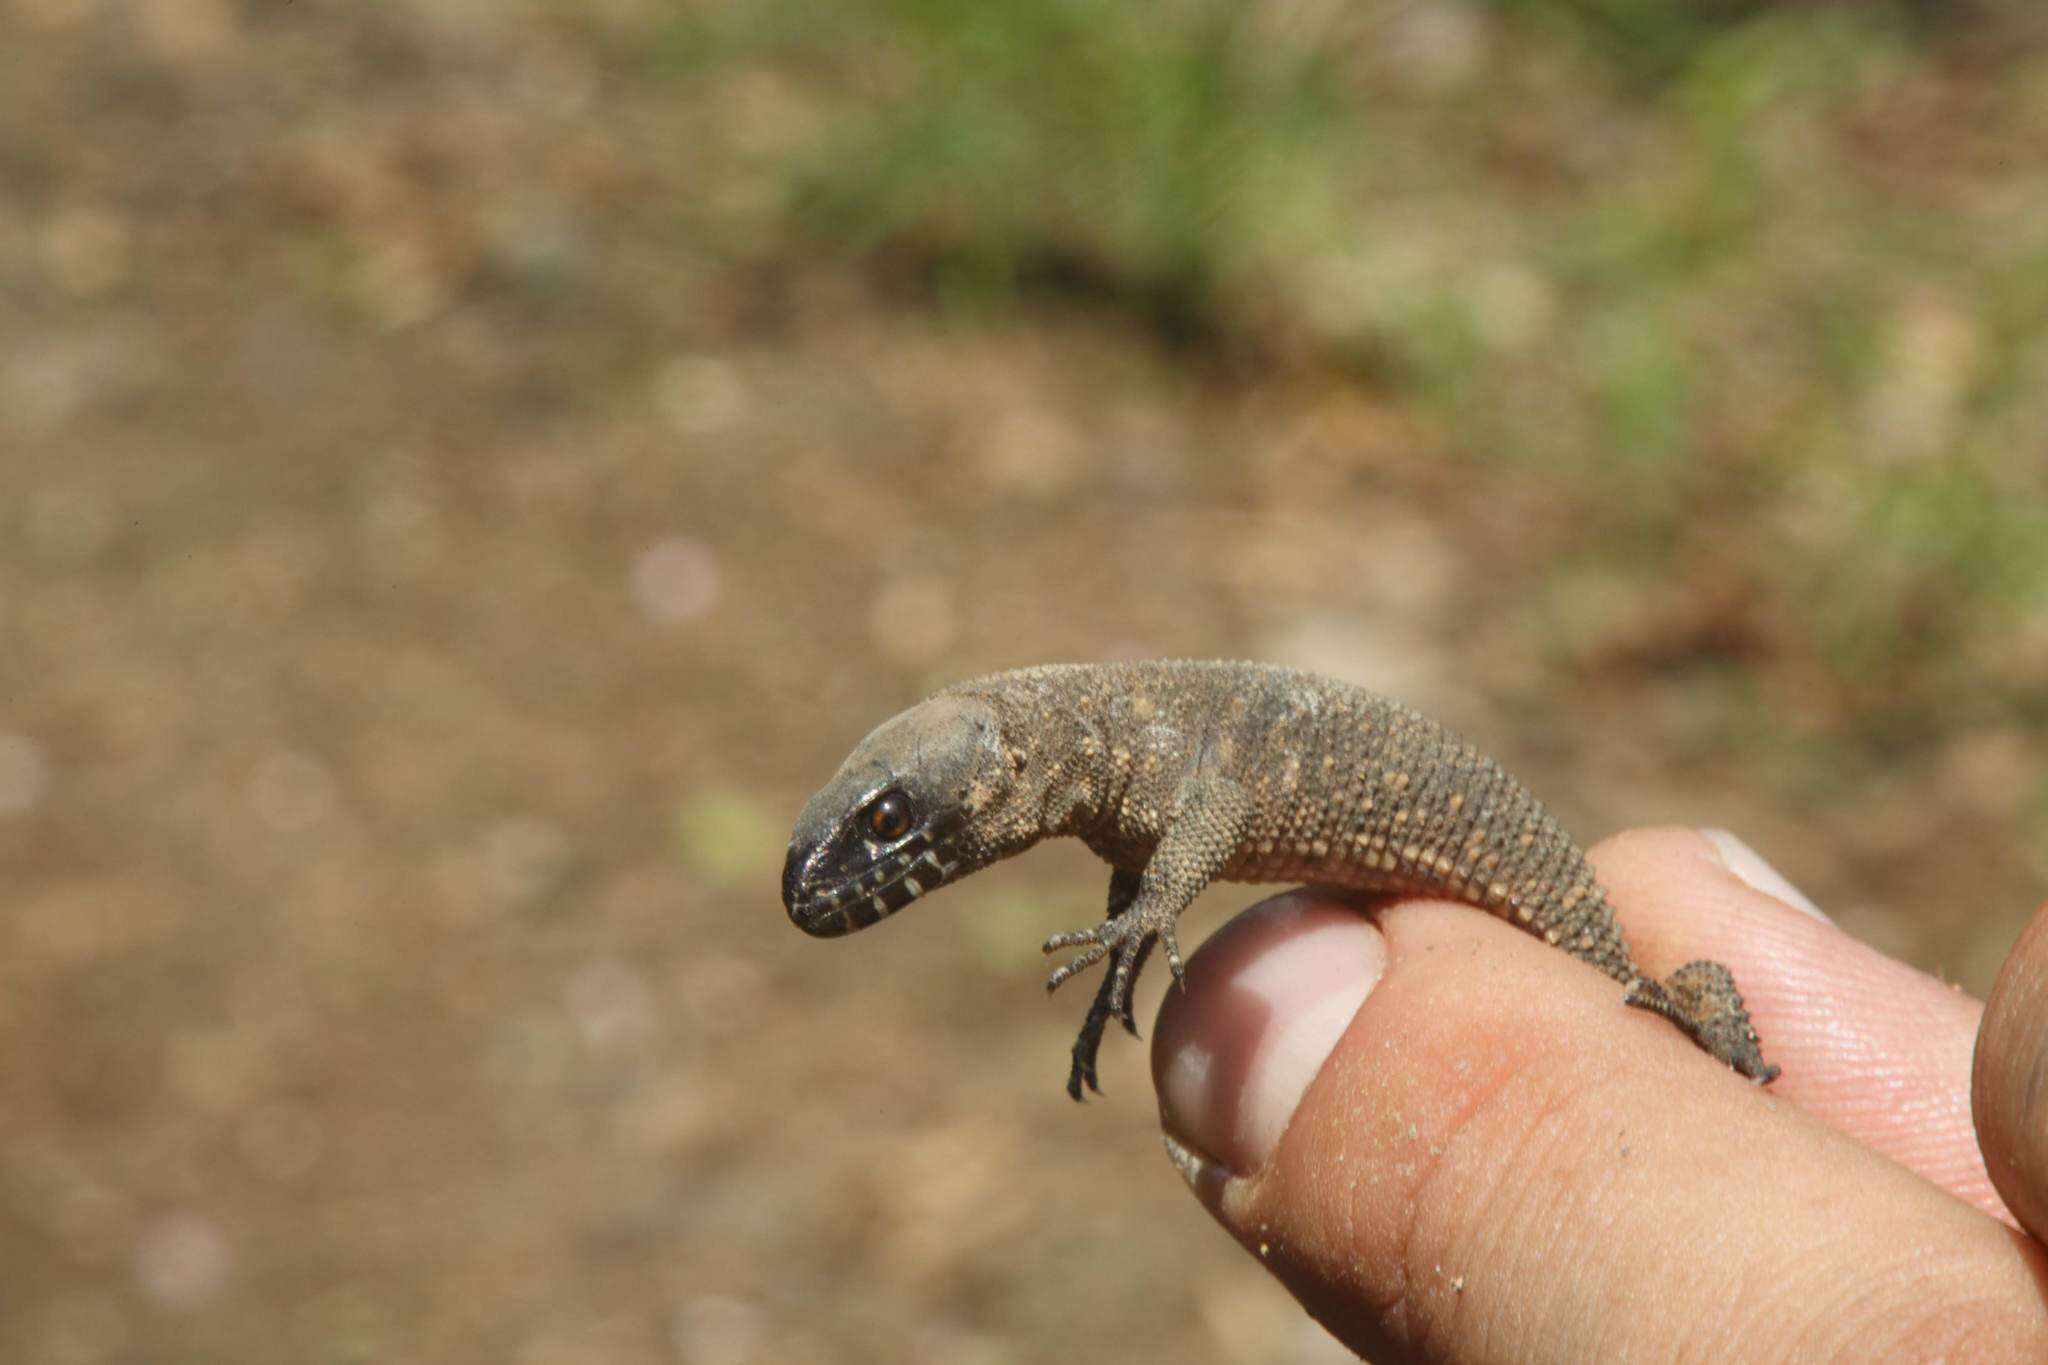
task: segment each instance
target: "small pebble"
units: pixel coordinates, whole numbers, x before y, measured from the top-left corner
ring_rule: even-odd
[[[605,959],[580,967],[570,978],[565,991],[566,1007],[585,1044],[595,1049],[609,1049],[641,1042],[654,1033],[656,1012],[651,993],[639,971],[617,959]]]
[[[631,582],[633,595],[645,614],[663,624],[679,624],[704,614],[715,604],[719,591],[719,577],[715,557],[709,547],[691,538],[679,536],[662,539],[644,552],[634,566]]]
[[[192,1309],[214,1295],[225,1284],[231,1264],[228,1243],[216,1223],[196,1213],[180,1212],[159,1219],[144,1229],[135,1253],[135,1272],[142,1290],[154,1301],[174,1309]]]

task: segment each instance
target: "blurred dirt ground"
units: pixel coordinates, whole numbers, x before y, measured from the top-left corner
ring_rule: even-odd
[[[0,927],[0,1359],[27,1361],[598,1362],[1332,1360],[1335,1350],[1201,1215],[1158,1150],[1141,1046],[1111,1046],[1104,1101],[1075,1109],[1059,1088],[1081,997],[1043,1000],[1035,942],[1098,915],[1102,873],[1080,849],[1044,850],[844,944],[807,941],[783,920],[775,882],[790,817],[867,727],[945,680],[1022,663],[1144,654],[1272,657],[1393,690],[1480,738],[1589,837],[1644,821],[1737,828],[1851,929],[1981,992],[2045,881],[2041,720],[1933,693],[1956,727],[1887,749],[1832,729],[1827,697],[1720,566],[1590,577],[1574,557],[1586,526],[1625,518],[1628,482],[1449,459],[1442,429],[1407,403],[1314,363],[1255,367],[1168,346],[1109,311],[1038,302],[964,318],[910,299],[857,263],[707,247],[698,214],[746,214],[759,187],[714,176],[689,86],[660,86],[619,54],[660,7],[9,0],[0,35]],[[1984,666],[2009,680],[2047,655],[2048,628]],[[1731,697],[1793,719],[1761,733]],[[1248,898],[1208,897],[1199,929]]]

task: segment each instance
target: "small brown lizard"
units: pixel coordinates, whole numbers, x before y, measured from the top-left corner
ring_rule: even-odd
[[[1051,973],[1047,990],[1112,957],[1073,1047],[1068,1093],[1098,1088],[1095,1059],[1109,1018],[1135,1033],[1131,989],[1153,947],[1162,943],[1175,978],[1182,974],[1176,917],[1210,881],[1298,881],[1339,888],[1447,896],[1487,910],[1585,961],[1624,985],[1624,1001],[1667,1017],[1708,1053],[1760,1084],[1774,1079],[1730,973],[1715,961],[1692,961],[1661,983],[1639,972],[1585,855],[1528,790],[1466,741],[1399,703],[1346,684],[1281,667],[1234,662],[1173,661],[1027,668],[955,685],[887,721],[867,736],[798,817],[783,874],[783,900],[793,922],[813,936],[834,937],[876,923],[924,894],[1052,836],[1076,835],[1112,867],[1105,921],[1048,939],[1044,951],[1081,950]]]

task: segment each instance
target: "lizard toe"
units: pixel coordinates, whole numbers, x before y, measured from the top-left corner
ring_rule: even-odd
[[[1048,976],[1046,986],[1048,993],[1055,991],[1068,980],[1106,957],[1110,951],[1109,945],[1098,942],[1087,948],[1071,960],[1055,968]]]
[[[1165,947],[1169,969],[1177,985],[1185,986],[1185,966],[1173,929],[1170,925],[1161,931],[1159,937]]]
[[[1078,1055],[1079,1047],[1077,1043],[1077,1054],[1072,1061],[1066,1087],[1067,1093],[1075,1102],[1084,1102],[1087,1090],[1098,1094],[1102,1094],[1092,1058],[1085,1061]]]
[[[1127,1033],[1134,1038],[1141,1036],[1134,1017],[1135,990],[1127,990],[1116,1014],[1119,1021]],[[1130,981],[1134,983],[1142,974],[1147,959],[1158,941],[1154,936],[1146,936],[1140,942],[1130,970]]]

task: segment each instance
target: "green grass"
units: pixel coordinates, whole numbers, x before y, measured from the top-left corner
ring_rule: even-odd
[[[2048,478],[2037,435],[2048,428],[2048,181],[2035,149],[2048,143],[2048,61],[1910,5],[1811,5],[1740,0],[1501,0],[1490,6],[1050,0],[992,7],[931,0],[847,0],[820,31],[812,4],[761,1],[682,11],[654,58],[683,81],[738,69],[775,71],[812,109],[817,134],[748,168],[774,187],[773,231],[751,224],[735,251],[858,262],[936,308],[970,318],[1048,303],[1104,309],[1174,343],[1211,348],[1244,364],[1307,365],[1344,374],[1425,418],[1447,460],[1539,471],[1580,508],[1592,571],[1650,580],[1709,562],[1739,576],[1765,635],[1821,672],[1853,720],[1877,736],[1909,730],[2007,634],[2048,609]]]

